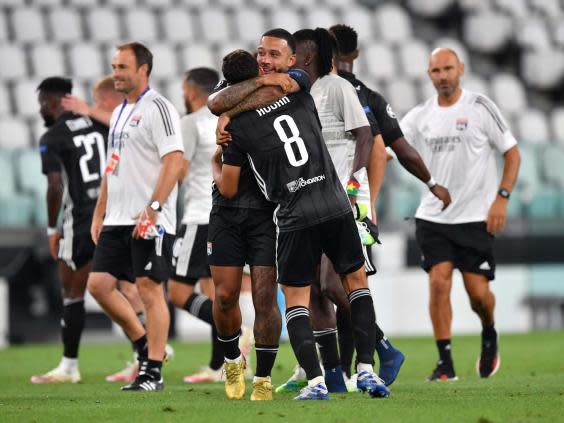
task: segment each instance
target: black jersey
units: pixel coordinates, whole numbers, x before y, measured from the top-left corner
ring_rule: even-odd
[[[358,80],[353,73],[340,70],[337,74],[350,82],[355,87],[360,102],[363,107],[370,124],[373,136],[381,134],[386,146],[390,146],[394,141],[403,136],[399,123],[390,105],[381,94],[366,87],[365,84]]]
[[[225,165],[243,166],[248,160],[255,175],[256,181],[267,199],[277,204],[275,218],[279,230],[284,232],[302,229],[343,215],[351,212],[351,206],[339,180],[322,136],[321,127],[313,99],[308,92],[301,91],[282,98],[268,106],[244,113],[233,120],[227,128],[233,138],[223,155]]]
[[[63,203],[65,210],[65,219],[71,218],[77,223],[91,220],[98,196],[105,163],[108,127],[94,120],[69,113],[64,113],[40,139],[40,150],[42,162],[42,172],[46,175],[53,172],[61,172],[63,176],[64,190]]]

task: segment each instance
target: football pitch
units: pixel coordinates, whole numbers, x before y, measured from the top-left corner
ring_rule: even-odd
[[[82,383],[74,385],[31,385],[28,380],[32,374],[45,372],[59,363],[61,349],[60,345],[14,347],[0,351],[0,421],[51,422],[113,421],[174,422],[269,422],[329,423],[348,422],[551,422],[564,421],[564,332],[545,332],[523,335],[501,335],[501,369],[492,379],[484,380],[477,377],[474,366],[479,350],[479,336],[456,336],[453,341],[453,355],[459,381],[450,383],[428,383],[423,380],[432,369],[437,356],[434,342],[429,338],[397,338],[392,340],[407,356],[399,378],[391,387],[392,395],[389,399],[373,399],[357,393],[332,394],[330,401],[310,402],[293,402],[291,394],[277,394],[272,402],[253,402],[249,400],[251,383],[247,383],[247,393],[244,401],[230,401],[225,398],[222,384],[189,385],[182,382],[182,377],[207,363],[209,348],[207,344],[174,343],[175,359],[163,368],[166,386],[164,392],[148,393],[119,392],[120,385],[104,382],[104,376],[122,367],[131,356],[127,343],[85,344],[81,351]],[[284,382],[291,373],[295,362],[289,343],[281,345],[272,380],[276,385]]]

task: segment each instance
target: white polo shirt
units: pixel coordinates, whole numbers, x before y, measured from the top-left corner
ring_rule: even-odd
[[[114,172],[107,175],[108,194],[104,226],[135,225],[135,217],[148,206],[157,183],[162,164],[163,155],[176,151],[184,152],[178,112],[170,102],[151,88],[142,97],[138,102],[117,107],[111,116],[108,144],[108,160],[114,151],[119,152],[120,157],[118,166]],[[161,225],[168,234],[175,234],[176,225],[177,184],[162,206],[163,210],[158,215],[157,224]]]
[[[425,186],[415,217],[433,222],[452,224],[485,221],[490,207],[496,196],[498,185],[495,156],[496,151],[502,154],[517,144],[515,139],[496,105],[484,95],[464,90],[456,104],[449,107],[439,107],[437,94],[412,110],[402,119],[400,124],[406,140],[416,148],[436,181],[448,189],[453,200],[447,209],[441,212],[442,204]]]
[[[212,183],[213,179],[211,159],[217,148],[215,132],[218,118],[205,106],[197,111],[182,117],[181,121],[182,135],[185,151],[184,157],[191,162],[185,182],[187,186],[185,193],[185,206],[182,224],[194,224],[203,225],[209,223],[209,216],[212,206]]]

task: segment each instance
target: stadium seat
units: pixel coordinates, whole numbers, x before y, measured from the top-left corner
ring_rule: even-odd
[[[423,0],[409,0],[407,3],[410,10],[415,13],[421,16],[428,18],[433,18],[441,16],[449,7],[453,5],[454,0],[437,0],[433,1]]]
[[[30,145],[30,136],[28,127],[24,120],[20,118],[11,117],[0,119],[0,148],[6,149],[10,149],[28,148]]]
[[[256,42],[245,45],[239,42],[227,42],[220,44],[217,51],[216,60],[216,64],[215,69],[221,72],[221,66],[223,58],[228,54],[238,49],[245,49],[249,51],[255,48],[258,43]]]
[[[537,10],[542,13],[546,17],[555,17],[560,16],[561,18],[564,13],[561,3],[557,0],[529,0],[530,6],[532,9]]]
[[[22,3],[22,1],[20,0],[0,0],[0,7],[11,7],[20,6]]]
[[[340,8],[344,10],[348,10],[347,9],[356,7],[357,5],[355,0],[323,0],[323,4],[327,5],[334,8]]]
[[[2,182],[0,185],[0,206],[2,210],[0,214],[0,226],[12,228],[28,226],[32,219],[32,213],[34,208],[34,201],[28,196],[17,193],[16,188],[16,183],[15,174],[12,157],[12,154],[0,150],[0,167],[2,170]]]
[[[564,147],[564,107],[556,107],[552,112],[550,117],[552,132],[556,140],[560,145]]]
[[[37,97],[37,87],[39,84],[40,80],[29,80],[25,79],[16,83],[14,87],[14,96],[17,115],[25,117],[34,117],[38,115],[39,111],[39,105]]]
[[[341,23],[348,25],[355,29],[358,34],[358,39],[360,43],[366,43],[371,42],[376,36],[378,32],[374,30],[373,16],[371,15],[369,10],[358,5],[353,5],[343,10]]]
[[[436,89],[432,83],[429,79],[425,79],[427,80],[422,80],[420,84],[421,90],[421,94],[419,99],[421,103],[422,102],[423,102],[436,95],[437,95]],[[464,88],[464,81],[462,81],[462,85]]]
[[[98,6],[99,6],[99,0],[72,0],[72,5],[77,8],[83,7],[86,8],[94,8]]]
[[[10,96],[6,85],[5,84],[0,82],[0,118],[11,114]]]
[[[530,144],[544,144],[548,142],[550,137],[549,134],[549,129],[545,113],[540,110],[529,108],[520,113],[516,120],[519,137],[519,139]]]
[[[286,7],[281,5],[281,6],[277,8],[270,11],[270,19],[272,28],[276,28],[279,27],[284,28],[290,32],[293,33],[298,30],[304,28],[301,18],[298,12],[295,8],[290,7]]]
[[[93,41],[104,42],[114,42],[117,40],[121,39],[120,26],[117,14],[114,10],[107,8],[93,8],[87,12],[87,19],[90,37]]]
[[[219,5],[225,8],[230,8],[234,10],[237,10],[246,9],[245,0],[216,0]]]
[[[524,18],[528,16],[530,12],[527,5],[526,0],[494,0],[495,5],[503,12],[509,13],[511,15],[515,18]]]
[[[47,77],[68,74],[65,70],[63,51],[57,44],[37,44],[32,47],[30,53],[31,61],[34,77],[41,79]]]
[[[521,158],[521,163],[519,171],[519,177],[517,181],[517,185],[520,191],[520,198],[523,203],[527,205],[531,202],[534,196],[535,196],[541,185],[539,165],[540,166],[535,149],[522,143],[519,147]]]
[[[414,39],[415,40],[407,40],[399,45],[399,66],[405,75],[415,80],[427,79],[427,70],[430,51],[429,46],[422,41]]]
[[[161,43],[150,45],[151,52],[153,53],[153,69],[151,75],[159,79],[164,79],[174,77],[179,74],[179,68],[177,62],[177,57],[176,53],[170,45],[170,44]]]
[[[229,29],[230,27],[227,13],[223,9],[215,8],[208,8],[206,7],[200,11],[199,17],[202,30],[203,39],[207,41],[223,42],[232,39],[232,35]]]
[[[239,40],[252,43],[258,45],[260,36],[268,30],[264,16],[259,10],[244,8],[242,9],[237,9],[234,15],[234,21]]]
[[[471,13],[478,12],[487,11],[491,10],[491,0],[458,0],[458,4],[462,10],[466,13]]]
[[[534,17],[529,16],[520,20],[519,21],[516,26],[515,37],[518,44],[524,49],[541,50],[546,50],[551,48],[551,42],[549,34],[549,29],[546,20],[538,16]]]
[[[69,52],[69,61],[72,74],[75,78],[86,79],[95,79],[99,78],[106,73],[105,71],[109,66],[109,57],[108,60],[108,65],[103,65],[101,54],[97,45],[90,43],[79,43],[71,45]]]
[[[328,28],[335,24],[340,23],[340,17],[337,17],[334,12],[331,8],[320,8],[317,6],[309,9],[305,14],[304,19],[306,28],[315,28],[317,27]]]
[[[127,38],[145,43],[149,43],[156,40],[158,37],[157,25],[155,15],[150,10],[146,9],[132,8],[131,10],[127,10],[124,16]]]
[[[146,6],[157,9],[169,9],[175,1],[173,0],[145,0],[144,2]]]
[[[162,17],[164,36],[165,40],[172,42],[191,42],[194,38],[194,27],[191,15],[183,8],[175,8],[171,9],[168,9],[163,12]]]
[[[203,66],[207,67],[216,68],[217,64],[214,56],[213,51],[209,45],[205,43],[188,43],[181,51],[181,56],[183,60],[183,69],[187,70],[195,67],[199,67]]]
[[[83,32],[81,22],[80,14],[74,9],[66,7],[68,8],[53,8],[48,14],[51,31],[52,32],[53,40],[59,42],[76,42],[83,39]]]
[[[564,52],[555,49],[530,51],[523,54],[521,67],[522,71],[522,75],[527,84],[533,87],[541,89],[552,89],[557,87],[561,82],[564,76]]]
[[[462,79],[461,83],[462,87],[470,91],[487,95],[489,92],[488,82],[483,78],[476,74],[465,74]]]
[[[404,40],[412,38],[412,30],[410,17],[402,7],[393,3],[386,3],[375,10],[375,24],[379,31],[379,38],[386,41],[399,43],[404,41]]]
[[[4,13],[0,13],[0,43],[6,42],[9,38],[7,22],[6,16]]]
[[[31,8],[18,8],[14,10],[12,17],[12,22],[15,38],[18,42],[35,42],[44,41],[46,38],[46,33],[42,16],[39,9]]]
[[[0,79],[6,80],[17,79],[28,75],[27,67],[23,49],[16,45],[12,44],[0,45],[0,63],[5,64],[9,62],[10,66],[0,66]]]
[[[524,88],[521,81],[514,74],[504,73],[496,73],[491,80],[491,97],[504,114],[512,114],[517,113],[526,108],[527,100]]]
[[[373,43],[364,49],[364,56],[368,74],[378,79],[390,80],[397,77],[398,71],[394,56],[391,49],[388,45],[381,43]]]
[[[388,85],[387,89],[388,97],[387,99],[392,106],[393,104],[393,109],[399,118],[407,113],[412,108],[418,104],[418,100],[415,88],[412,82],[406,79],[394,78]]]
[[[44,196],[47,186],[46,179],[41,170],[41,159],[38,149],[30,149],[19,153],[17,160],[17,175],[20,186],[23,192],[29,193],[37,197]]]
[[[564,173],[562,170],[562,166],[564,162],[564,147],[561,146],[547,145],[542,154],[543,160],[542,167],[546,180],[562,190],[564,190]]]
[[[36,117],[38,118],[33,119],[31,125],[32,141],[31,146],[35,147],[39,145],[39,141],[42,135],[46,132],[47,128],[46,129],[43,119],[40,117]]]
[[[512,22],[510,18],[501,13],[487,12],[467,16],[464,20],[463,31],[463,37],[465,42],[471,50],[481,53],[495,53],[501,50],[505,46],[512,36]]]
[[[181,2],[183,6],[186,6],[190,8],[195,10],[204,8],[208,3],[208,0],[184,0]]]
[[[109,6],[114,7],[127,9],[129,8],[133,9],[142,10],[135,7],[136,5],[136,0],[106,0],[106,4]]]
[[[534,218],[556,218],[559,214],[559,192],[553,188],[544,186],[539,188],[528,205],[526,207],[526,211],[529,217]]]
[[[175,78],[171,78],[165,81],[163,88],[163,93],[173,104],[181,116],[186,113],[182,89],[184,77],[176,77]]]
[[[560,47],[564,47],[564,19],[552,19],[551,21],[552,37],[554,41],[555,44]]]
[[[34,6],[49,7],[57,6],[61,5],[62,1],[63,0],[33,0],[33,2],[32,2]]]

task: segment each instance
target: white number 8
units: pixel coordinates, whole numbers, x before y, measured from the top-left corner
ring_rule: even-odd
[[[281,115],[274,120],[273,125],[280,139],[284,144],[284,148],[290,164],[295,167],[299,167],[307,162],[309,157],[303,139],[299,135],[299,130],[295,122],[291,116],[287,115]],[[286,122],[291,132],[291,136],[289,138],[281,124],[282,120]],[[292,143],[295,143],[301,159],[298,160],[292,148]]]

